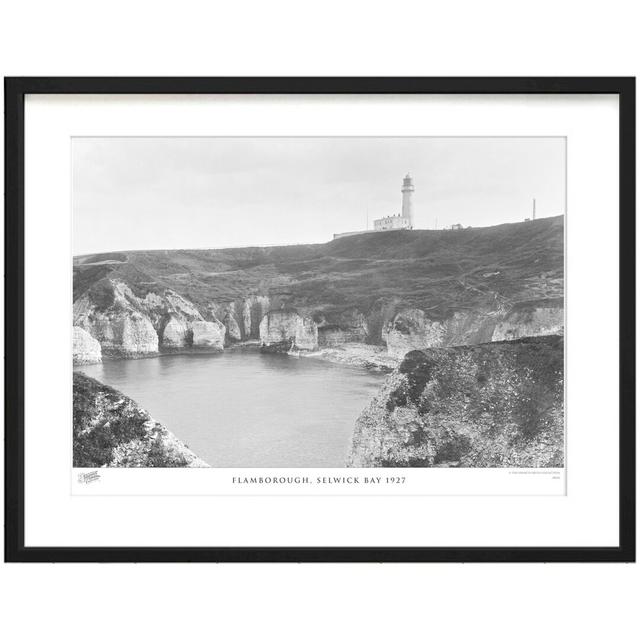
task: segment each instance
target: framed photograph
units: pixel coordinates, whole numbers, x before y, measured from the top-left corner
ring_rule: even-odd
[[[548,562],[635,561],[635,78],[7,78],[5,84],[6,369],[6,561]]]

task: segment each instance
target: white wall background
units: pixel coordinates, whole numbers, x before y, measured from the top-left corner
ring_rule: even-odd
[[[62,1],[6,3],[1,10],[0,61],[3,75],[634,75],[640,72],[637,17],[631,1],[563,2],[540,0],[534,4],[489,0],[481,2],[351,2],[328,0],[322,3],[271,2],[137,2],[116,0],[100,3]],[[182,566],[3,565],[0,569],[1,628],[10,638],[180,638],[215,636],[222,638],[398,638],[421,635],[436,638],[570,638],[632,637],[640,625],[637,612],[640,578],[638,566],[552,565],[548,566],[490,565]]]

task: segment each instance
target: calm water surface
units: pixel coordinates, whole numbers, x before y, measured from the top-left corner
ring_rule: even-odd
[[[156,358],[112,361],[75,368],[127,394],[190,447],[193,452],[213,467],[344,467],[350,437],[358,415],[381,386],[384,378],[383,374],[310,359],[264,354],[248,349],[238,349],[216,354],[169,355]]]

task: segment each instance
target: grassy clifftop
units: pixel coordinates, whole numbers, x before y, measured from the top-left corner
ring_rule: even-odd
[[[74,268],[74,300],[87,292],[98,306],[106,308],[111,303],[108,279],[123,280],[140,296],[172,289],[203,308],[209,301],[225,302],[255,294],[271,296],[282,304],[331,316],[356,308],[363,313],[392,299],[423,309],[434,319],[444,318],[455,312],[503,301],[510,305],[531,300],[560,298],[563,294],[563,249],[564,219],[560,216],[535,221],[456,231],[403,230],[344,237],[324,244],[203,250],[146,251],[121,252],[77,257]]]

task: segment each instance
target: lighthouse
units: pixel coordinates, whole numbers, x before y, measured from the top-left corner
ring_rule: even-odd
[[[407,220],[407,229],[413,229],[413,193],[415,189],[411,175],[408,172],[403,181],[401,192],[402,192],[402,217]]]
[[[387,231],[408,230],[413,229],[413,193],[415,189],[411,175],[408,172],[403,181],[401,192],[402,192],[402,206],[401,213],[398,213],[374,220],[374,232]],[[366,233],[369,231],[367,227],[367,231],[357,231],[334,234],[334,239],[345,236]]]

